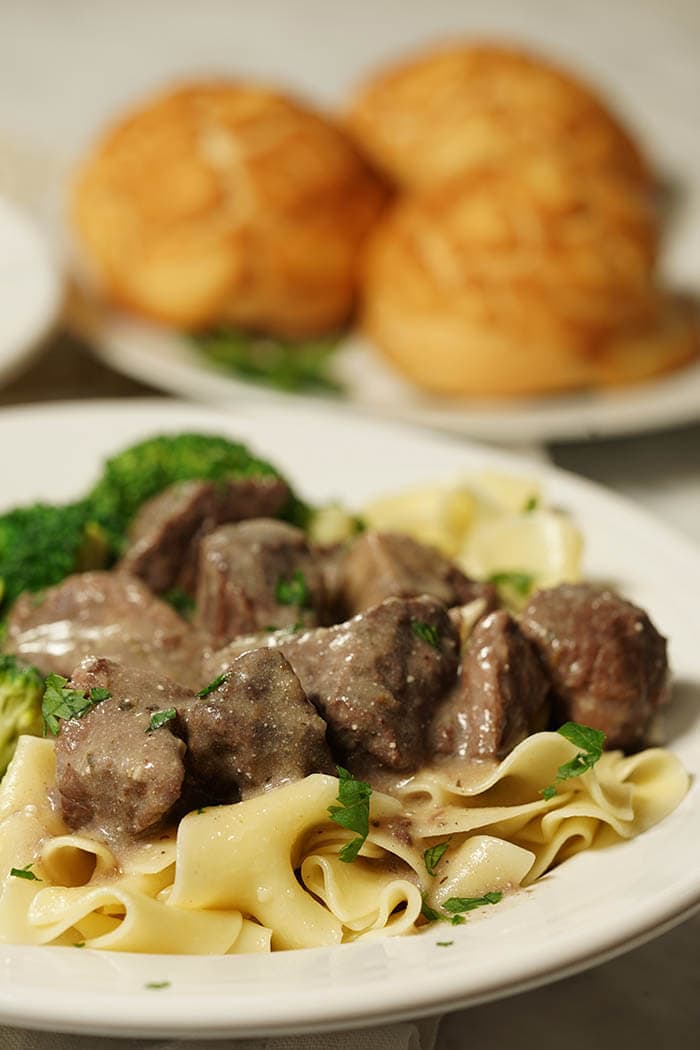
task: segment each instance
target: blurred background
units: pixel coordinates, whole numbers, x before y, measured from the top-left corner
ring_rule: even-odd
[[[359,87],[380,69],[430,45],[464,39],[527,45],[586,81],[611,106],[653,165],[661,236],[658,280],[698,296],[700,285],[700,4],[695,0],[589,0],[490,0],[486,5],[453,0],[355,0],[353,4],[311,0],[0,0],[0,197],[19,206],[35,227],[26,288],[20,287],[13,268],[13,240],[0,225],[0,407],[72,398],[189,395],[235,408],[240,399],[307,396],[306,389],[280,394],[279,384],[256,386],[197,357],[179,332],[154,326],[136,313],[118,312],[91,288],[75,298],[81,271],[66,210],[67,193],[77,167],[112,122],[154,92],[180,81],[222,75],[269,83],[329,113],[345,113]],[[574,390],[507,400],[492,397],[441,401],[416,389],[359,342],[339,350],[339,371],[349,407],[403,418],[424,425],[520,448],[614,487],[700,541],[700,371],[697,362],[629,389]],[[586,1002],[587,1019],[566,1040],[571,1049],[596,1044],[604,1049],[632,1036],[642,1050],[664,1037],[674,1048],[694,1045],[697,920],[625,958],[541,992],[451,1018],[444,1024],[441,1047],[462,1047],[467,1029],[485,1044],[517,1036],[522,1046],[548,1046],[540,1025],[556,996],[560,1020]],[[29,318],[10,323],[26,292]],[[41,318],[30,307],[37,286],[43,298]]]

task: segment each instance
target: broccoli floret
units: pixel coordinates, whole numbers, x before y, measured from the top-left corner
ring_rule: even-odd
[[[128,448],[107,461],[101,479],[87,497],[94,519],[102,525],[116,546],[122,545],[130,522],[142,504],[176,482],[199,479],[217,481],[260,475],[280,477],[279,473],[270,463],[255,456],[242,444],[218,436],[187,433],[162,435],[148,439]],[[309,508],[293,495],[280,516],[305,528],[309,515]]]
[[[39,671],[33,667],[20,665],[11,655],[0,655],[0,779],[3,776],[14,753],[18,738],[21,734],[41,735],[42,727],[41,705],[44,692],[44,680]]]
[[[57,506],[41,503],[14,509],[0,516],[0,614],[4,614],[23,591],[35,592],[57,583],[73,572],[106,567],[114,558],[107,536],[98,524],[91,520],[89,506],[83,502],[64,506]]]

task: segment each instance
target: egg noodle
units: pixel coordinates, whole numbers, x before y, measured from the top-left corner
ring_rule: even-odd
[[[237,804],[207,807],[190,813],[176,826],[121,850],[71,830],[63,822],[57,800],[54,741],[23,736],[0,788],[0,942],[39,945],[75,945],[126,952],[225,954],[327,946],[362,939],[418,933],[428,919],[451,919],[445,904],[456,898],[497,900],[500,895],[531,884],[557,864],[580,851],[607,846],[640,834],[672,812],[687,791],[689,778],[675,755],[655,747],[628,757],[618,751],[607,752],[583,774],[559,782],[558,770],[577,757],[578,747],[559,733],[541,732],[526,738],[502,762],[445,762],[400,778],[385,773],[376,779],[369,803],[369,832],[356,859],[348,864],[339,852],[355,836],[332,820],[328,812],[339,796],[339,779],[318,773]],[[405,531],[445,529],[441,545],[468,551],[483,515],[465,498],[434,488],[432,497],[401,496],[395,504],[377,504],[368,516]],[[507,532],[524,513],[502,505],[492,513]],[[551,536],[556,526],[528,517]],[[541,565],[541,537],[531,543]],[[573,529],[563,518],[556,528]]]

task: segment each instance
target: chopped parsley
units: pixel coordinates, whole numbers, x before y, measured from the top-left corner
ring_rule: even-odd
[[[29,863],[24,867],[19,869],[14,867],[10,868],[10,876],[23,879],[30,881],[43,881],[32,871],[33,863]]]
[[[93,687],[89,691],[68,689],[68,680],[57,674],[50,674],[46,679],[46,686],[42,704],[42,711],[44,734],[58,735],[60,720],[66,720],[81,717],[88,711],[99,703],[110,698],[112,694],[104,687]]]
[[[172,606],[174,610],[182,616],[186,618],[195,610],[195,600],[193,596],[180,587],[176,587],[162,595],[162,599]]]
[[[207,685],[195,694],[198,698],[205,698],[217,689],[229,678],[229,672],[223,672]]]
[[[503,894],[499,891],[490,891],[480,897],[467,898],[451,897],[442,904],[442,913],[428,905],[424,896],[421,913],[428,922],[441,921],[449,922],[453,925],[461,925],[465,923],[464,913],[471,911],[483,906],[498,904],[501,900]]]
[[[499,586],[504,586],[510,588],[522,597],[527,597],[532,590],[535,579],[533,574],[522,571],[513,570],[496,572],[489,576],[488,581]]]
[[[546,800],[550,800],[557,795],[556,785],[561,782],[578,776],[593,768],[602,755],[606,735],[601,731],[573,722],[567,722],[559,728],[558,732],[581,750],[568,762],[561,765],[558,769],[553,783],[544,788],[541,793]]]
[[[533,495],[527,499],[523,508],[523,513],[530,513],[536,510],[539,505],[539,501],[537,495]]]
[[[328,812],[332,821],[345,828],[355,832],[358,836],[341,848],[339,855],[340,860],[350,864],[355,860],[369,833],[369,801],[372,791],[370,785],[360,780],[356,780],[344,767],[337,766],[339,785],[337,800],[340,805],[328,806]]]
[[[448,839],[444,841],[426,849],[423,854],[423,858],[426,869],[429,875],[435,876],[437,867],[448,848],[451,841]]]
[[[86,945],[86,941],[81,941],[83,942],[78,942],[74,943],[73,947],[78,948],[84,948]]]
[[[160,728],[176,717],[177,713],[175,707],[161,711],[155,712],[151,715],[148,728],[145,732],[151,732]]]
[[[311,593],[302,570],[296,570],[291,578],[279,577],[276,587],[275,594],[277,602],[282,605],[296,606],[301,609],[311,607]]]
[[[436,946],[445,947],[452,946],[454,943],[454,941],[438,941],[437,943],[436,941]]]
[[[438,650],[440,649],[440,640],[439,633],[436,627],[418,619],[412,618],[410,622],[411,630],[416,637]]]
[[[147,989],[155,990],[167,988],[171,986],[171,982],[168,980],[156,982],[147,982],[143,987]]]

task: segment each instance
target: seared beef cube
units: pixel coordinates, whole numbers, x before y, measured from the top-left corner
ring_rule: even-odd
[[[184,713],[188,774],[207,800],[224,803],[249,798],[275,786],[301,779],[314,772],[334,773],[335,769],[326,739],[326,726],[306,697],[297,677],[281,652],[274,649],[257,649],[237,658],[227,670],[223,682],[207,696],[197,699]]]
[[[256,519],[239,524],[223,526],[205,538],[201,545],[196,617],[198,625],[210,635],[213,647],[220,647],[238,635],[295,624],[316,625],[324,616],[326,603],[323,577],[317,559],[310,549],[302,530],[273,519]]]
[[[432,750],[437,754],[473,758],[503,758],[523,739],[534,731],[545,728],[548,712],[549,683],[541,667],[535,650],[506,611],[499,610],[478,621],[464,648],[458,679],[451,692],[438,709],[430,733]]]
[[[72,828],[87,828],[97,836],[124,840],[148,830],[164,818],[179,799],[184,777],[183,756],[186,745],[171,732],[172,721],[167,721],[158,728],[150,730],[151,715],[177,708],[190,701],[192,693],[163,676],[127,668],[107,659],[86,659],[73,674],[68,687],[89,696],[91,689],[107,690],[110,696],[89,709],[84,715],[61,722],[56,744],[56,778],[64,820]]]
[[[422,597],[406,600],[392,598],[340,625],[303,633],[282,646],[307,695],[328,724],[332,749],[345,761],[353,765],[356,760],[397,770],[415,769],[424,758],[425,729],[434,708],[455,678],[458,660],[458,637],[444,607],[432,598]]]
[[[155,593],[162,593],[178,586],[188,590],[193,586],[196,572],[197,536],[212,530],[218,523],[218,504],[215,486],[211,482],[187,481],[170,487],[143,505],[133,522],[129,532],[130,545],[119,566],[121,570],[142,578]]]
[[[669,674],[665,641],[643,610],[626,601],[610,590],[586,584],[564,585],[535,593],[522,615],[521,629],[537,648],[553,685],[555,714],[559,722],[572,720],[604,731],[608,747],[632,748],[642,744],[654,712],[669,698]]]
[[[497,592],[492,584],[472,581],[449,559],[433,548],[420,543],[409,536],[385,532],[368,531],[356,540],[344,559],[340,587],[347,615],[351,615],[375,605],[390,597],[406,598],[429,594],[447,606],[464,605],[479,597],[485,598],[490,609],[498,605]]]
[[[198,663],[202,646],[191,627],[166,604],[155,598],[141,581],[128,575],[106,572],[90,572],[70,576],[60,584],[47,590],[42,598],[28,594],[22,595],[14,605],[9,618],[6,648],[26,662],[35,665],[46,675],[53,671],[67,677],[81,660],[88,656],[105,657],[123,662],[130,667],[164,673],[185,684],[199,682]]]
[[[253,477],[218,483],[202,481],[186,481],[171,486],[143,505],[133,522],[129,532],[130,546],[120,564],[122,570],[141,577],[156,594],[178,587],[194,594],[199,544],[202,538],[221,524],[265,516],[274,516],[289,498],[289,490],[285,482],[275,477]]]

